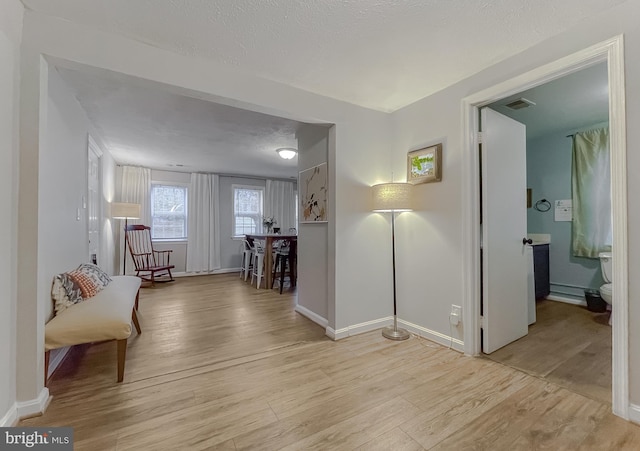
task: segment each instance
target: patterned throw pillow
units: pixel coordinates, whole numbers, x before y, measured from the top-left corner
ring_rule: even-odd
[[[83,263],[76,269],[67,273],[58,274],[54,279],[52,289],[52,297],[55,303],[55,315],[59,314],[67,308],[94,296],[111,282],[111,278],[96,265]]]
[[[92,297],[96,295],[100,290],[98,286],[94,281],[94,279],[84,272],[79,269],[77,269],[68,273],[68,275],[80,289],[83,299],[87,299]]]
[[[81,288],[76,284],[74,279],[67,273],[63,273],[55,276],[53,282],[51,294],[55,304],[54,305],[55,314],[58,315],[67,308],[72,306],[84,300]]]
[[[82,263],[76,270],[72,271],[74,277],[83,281],[81,285],[87,284],[94,285],[90,289],[88,288],[87,294],[93,292],[91,295],[83,295],[83,297],[88,298],[94,296],[111,282],[111,277],[96,265],[88,263]],[[93,291],[95,286],[95,292]]]

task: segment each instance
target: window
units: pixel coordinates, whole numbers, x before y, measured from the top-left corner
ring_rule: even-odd
[[[233,223],[233,233],[235,237],[242,236],[246,234],[259,233],[262,229],[264,188],[251,186],[247,186],[233,185],[233,194],[234,198],[233,205],[234,210]]]
[[[187,187],[178,185],[157,184],[153,184],[151,192],[151,210],[152,218],[151,233],[153,239],[164,239],[183,240],[187,238]]]

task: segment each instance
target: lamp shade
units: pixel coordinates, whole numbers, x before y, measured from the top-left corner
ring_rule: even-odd
[[[373,211],[380,212],[399,212],[412,210],[411,201],[411,197],[413,185],[406,183],[384,183],[372,186]]]
[[[139,219],[141,212],[141,205],[134,203],[126,203],[113,202],[111,205],[111,216],[116,219]]]

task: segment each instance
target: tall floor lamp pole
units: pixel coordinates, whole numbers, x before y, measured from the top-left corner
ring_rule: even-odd
[[[125,233],[123,255],[123,275],[126,275],[126,258],[127,240],[128,242],[127,233],[128,219],[140,219],[141,205],[134,203],[119,203],[115,202],[111,204],[111,214],[114,219],[125,219],[124,231]]]
[[[395,216],[396,212],[411,211],[411,193],[412,185],[405,183],[386,183],[373,186],[373,211],[378,212],[391,212],[392,257],[393,302],[393,326],[387,327],[382,330],[382,334],[385,338],[393,340],[405,340],[410,337],[410,333],[406,329],[398,328],[397,319],[397,301],[396,278],[395,239]]]

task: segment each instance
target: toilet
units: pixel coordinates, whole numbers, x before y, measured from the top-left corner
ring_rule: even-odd
[[[601,286],[599,290],[602,298],[604,300],[612,307],[612,285],[611,281],[612,271],[612,252],[600,252],[599,255],[602,277],[606,283]],[[609,325],[611,325],[611,316],[609,319]]]

